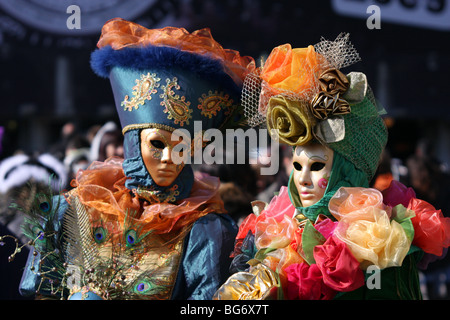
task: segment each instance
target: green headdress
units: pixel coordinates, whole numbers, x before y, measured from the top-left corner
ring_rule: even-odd
[[[387,131],[381,115],[383,111],[377,104],[364,74],[359,72],[352,72],[345,75],[339,70],[361,60],[359,55],[350,42],[348,34],[340,34],[334,41],[322,40],[316,45],[305,48],[294,49],[288,44],[274,48],[257,76],[248,76],[244,83],[243,98],[246,115],[251,125],[267,125],[273,138],[277,138],[280,142],[293,146],[303,145],[316,141],[334,150],[335,154],[331,177],[324,197],[316,204],[307,209],[302,207],[291,175],[289,186],[291,200],[296,208],[305,213],[311,219],[319,213],[328,214],[328,201],[340,186],[367,186],[377,169],[381,154],[387,142]],[[257,103],[255,103],[255,82],[260,87]]]

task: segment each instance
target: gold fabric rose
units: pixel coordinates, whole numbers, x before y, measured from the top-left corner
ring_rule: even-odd
[[[277,294],[277,290],[280,284],[274,271],[263,264],[260,263],[250,268],[249,272],[238,272],[229,277],[227,281],[217,290],[212,299],[215,300],[272,300],[276,298]]]
[[[351,109],[347,101],[339,97],[339,93],[332,95],[324,91],[320,91],[314,98],[311,103],[311,109],[312,113],[316,118],[320,120],[324,120],[333,115],[341,115],[345,114],[350,113]]]
[[[341,72],[334,68],[330,68],[332,69],[328,69],[321,74],[318,79],[321,90],[333,95],[346,92],[349,86],[349,81],[345,75]]]
[[[318,78],[319,84],[321,90],[316,95],[311,102],[311,112],[318,120],[324,120],[333,115],[341,115],[349,113],[351,110],[348,102],[340,97],[343,94],[348,90],[350,83],[346,76],[334,67],[323,72]]]
[[[278,135],[280,142],[290,145],[303,145],[313,138],[313,129],[317,121],[311,113],[306,102],[302,101],[294,101],[280,95],[271,98],[269,101],[269,105],[267,113],[267,125],[269,132],[275,129]]]

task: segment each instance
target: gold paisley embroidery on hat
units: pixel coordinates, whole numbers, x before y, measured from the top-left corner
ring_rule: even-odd
[[[198,109],[200,109],[202,115],[211,119],[213,116],[217,116],[217,112],[224,110],[225,114],[226,115],[230,113],[230,108],[233,104],[233,100],[229,98],[229,95],[222,92],[218,93],[218,91],[213,92],[209,90],[208,94],[203,93],[201,97],[198,99],[199,101]]]
[[[191,119],[193,110],[189,108],[191,103],[186,100],[185,96],[181,96],[175,93],[173,89],[180,90],[180,86],[176,77],[174,76],[172,80],[168,78],[166,80],[166,86],[162,85],[163,92],[159,97],[163,99],[160,104],[166,108],[162,111],[168,114],[167,118],[174,121],[175,124],[180,124],[178,125],[183,126],[185,122],[189,126],[189,119]]]
[[[146,74],[142,74],[140,79],[136,79],[136,85],[132,88],[133,90],[132,94],[133,96],[130,101],[127,94],[124,99],[121,103],[125,110],[132,111],[134,107],[137,110],[140,106],[144,105],[146,100],[152,100],[152,95],[157,93],[157,89],[160,85],[159,82],[161,79],[157,77],[155,73],[148,73]]]

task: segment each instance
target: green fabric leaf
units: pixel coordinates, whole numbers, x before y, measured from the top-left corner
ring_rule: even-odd
[[[311,221],[307,220],[302,235],[302,243],[303,257],[309,265],[314,264],[315,260],[313,254],[314,246],[323,244],[326,240],[324,236],[318,231],[314,227]]]
[[[414,211],[410,210],[406,208],[401,204],[400,204],[396,206],[395,206],[392,211],[393,219],[395,221],[401,225],[405,232],[409,240],[412,242],[414,238],[414,228],[411,220],[415,215]]]
[[[256,253],[253,259],[257,260],[261,262],[264,260],[268,253],[269,253],[276,250],[275,248],[260,248]]]

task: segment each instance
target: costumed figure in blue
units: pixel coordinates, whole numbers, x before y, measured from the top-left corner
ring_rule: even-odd
[[[124,159],[114,157],[102,162],[94,162],[85,170],[80,170],[72,183],[73,189],[56,197],[38,199],[37,209],[27,213],[27,223],[24,228],[34,247],[29,256],[22,280],[20,290],[23,295],[36,295],[67,299],[211,299],[215,291],[228,277],[229,258],[237,231],[235,223],[225,212],[223,203],[218,193],[219,179],[215,177],[194,178],[193,170],[186,160],[193,156],[193,152],[205,146],[201,132],[194,130],[196,121],[203,131],[212,128],[223,130],[241,125],[242,111],[239,105],[243,79],[254,66],[252,57],[241,57],[238,52],[222,48],[212,37],[207,28],[190,33],[182,28],[147,29],[134,23],[118,18],[109,21],[104,25],[98,47],[91,56],[91,66],[98,75],[110,79],[124,138]],[[184,134],[174,138],[175,130]]]

